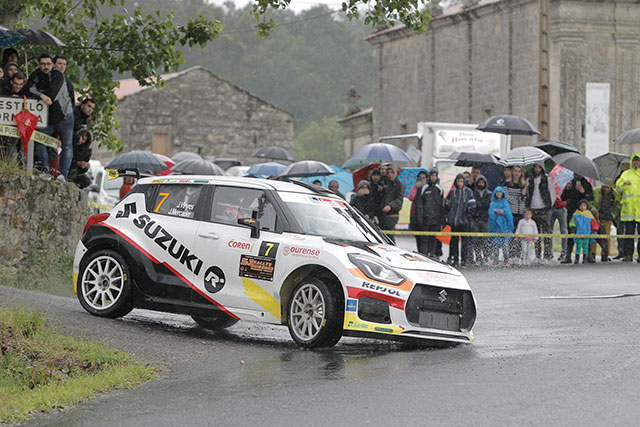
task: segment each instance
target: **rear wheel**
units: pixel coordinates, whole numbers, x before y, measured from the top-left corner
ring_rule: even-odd
[[[306,278],[295,289],[287,307],[288,319],[288,327],[293,340],[302,347],[311,348],[331,347],[339,341],[342,335],[344,314],[338,293],[334,287],[322,280]]]
[[[235,319],[225,313],[221,311],[211,313],[213,314],[205,316],[201,316],[191,315],[192,319],[201,327],[207,329],[215,331],[224,329],[232,326],[238,322],[238,319]]]
[[[123,257],[112,250],[98,250],[81,263],[78,279],[77,297],[85,310],[94,315],[111,318],[121,317],[129,313],[134,308],[131,296],[131,287],[128,267]]]

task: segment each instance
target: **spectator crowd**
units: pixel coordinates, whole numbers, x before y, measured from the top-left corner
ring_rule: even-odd
[[[595,263],[598,245],[600,249],[600,262],[608,262],[616,258],[628,262],[633,261],[634,239],[617,239],[617,256],[610,258],[612,239],[597,237],[611,233],[611,228],[615,225],[618,234],[634,234],[640,231],[640,155],[633,155],[629,162],[622,162],[622,171],[615,181],[606,179],[594,189],[587,178],[577,175],[558,193],[550,176],[546,173],[543,164],[534,164],[526,168],[519,166],[505,167],[502,183],[489,189],[488,180],[481,173],[480,167],[473,167],[470,173],[457,175],[451,188],[443,188],[440,183],[438,168],[419,172],[409,194],[411,205],[409,229],[415,231],[440,231],[488,233],[516,233],[530,236],[450,236],[448,263],[454,266],[511,264],[515,259],[520,264],[543,263],[554,259],[553,242],[551,238],[538,238],[538,234],[551,234],[557,220],[560,233],[584,235],[584,238],[563,238],[558,259],[562,264]],[[384,230],[393,230],[397,223],[405,189],[398,177],[399,170],[391,164],[384,164],[370,171],[368,180],[361,180],[349,202]],[[440,236],[415,236],[418,252],[438,260],[443,254]],[[640,254],[640,238],[637,249]]]
[[[84,189],[92,182],[87,174],[92,153],[92,134],[88,129],[96,102],[88,96],[75,105],[76,95],[73,83],[66,77],[67,58],[61,55],[53,56],[44,52],[38,57],[38,68],[27,76],[22,70],[18,51],[12,48],[5,48],[2,54],[2,63],[0,75],[0,96],[9,97],[39,99],[48,106],[48,122],[46,127],[39,129],[43,133],[58,139],[58,148],[51,148],[38,143],[34,144],[34,166],[41,175],[46,178],[72,182]],[[26,161],[20,140],[14,137],[0,136],[0,158],[6,159],[13,158],[24,165]]]

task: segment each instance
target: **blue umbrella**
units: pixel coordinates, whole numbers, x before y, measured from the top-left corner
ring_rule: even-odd
[[[3,48],[16,45],[21,41],[25,39],[25,36],[15,31],[2,26],[0,26],[0,48]]]
[[[371,143],[373,144],[368,144],[356,151],[349,160],[354,159],[362,159],[374,162],[381,162],[385,161],[394,162],[413,162],[413,161],[404,150],[394,145],[386,143]]]
[[[252,165],[247,172],[247,174],[253,175],[274,176],[278,176],[286,167],[286,166],[276,162],[268,162],[266,163],[261,163]]]
[[[344,195],[345,195],[349,192],[353,191],[354,187],[353,182],[353,174],[335,165],[331,165],[331,168],[337,172],[331,175],[306,177],[300,178],[300,180],[305,182],[312,183],[316,180],[319,180],[324,188],[328,188],[329,181],[335,180],[339,183],[339,187],[338,191]]]

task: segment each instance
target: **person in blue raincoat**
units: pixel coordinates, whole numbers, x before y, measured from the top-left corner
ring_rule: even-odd
[[[575,233],[581,235],[590,235],[598,231],[598,225],[596,220],[589,208],[589,203],[585,198],[579,202],[578,209],[573,214],[570,223],[570,227],[575,227],[576,231]],[[589,245],[596,240],[588,238],[575,238],[576,254],[574,263],[579,265],[581,252],[583,254],[582,263],[588,263]]]
[[[501,186],[497,186],[494,190],[492,196],[492,200],[489,206],[489,222],[488,229],[490,233],[512,233],[514,228],[513,217],[509,203],[506,199],[504,190]],[[499,250],[502,249],[505,264],[509,265],[509,245],[510,237],[492,237],[489,239],[493,253],[494,259],[493,265],[496,266],[499,262]]]

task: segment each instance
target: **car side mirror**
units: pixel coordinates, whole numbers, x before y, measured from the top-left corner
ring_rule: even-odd
[[[239,225],[245,226],[250,228],[251,230],[251,238],[255,238],[255,239],[259,238],[260,234],[260,224],[258,220],[253,218],[239,218],[237,221]]]

